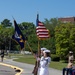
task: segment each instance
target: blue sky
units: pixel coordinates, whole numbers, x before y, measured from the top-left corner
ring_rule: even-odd
[[[36,19],[37,11],[39,13],[39,17],[40,21],[44,21],[45,18],[49,19],[52,18],[57,18],[55,17],[59,18],[62,17],[75,16],[75,0],[0,0],[0,22],[1,22],[5,19],[9,19],[12,23],[13,21],[12,15],[15,19],[16,19],[17,23],[28,22],[34,22],[32,23],[36,24]]]

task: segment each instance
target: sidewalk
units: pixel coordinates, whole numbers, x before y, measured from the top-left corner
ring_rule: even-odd
[[[21,69],[22,71],[22,73],[18,75],[33,75],[32,72],[32,71],[34,67],[34,65],[26,64],[27,63],[22,63],[14,61],[11,59],[4,59],[3,63],[5,64],[12,65],[15,67],[17,67]],[[49,69],[49,74],[52,75],[62,75],[62,71],[50,68]]]

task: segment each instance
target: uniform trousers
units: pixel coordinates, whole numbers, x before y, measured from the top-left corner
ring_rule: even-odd
[[[63,75],[65,75],[65,71],[66,73],[66,75],[72,75],[72,70],[73,72],[72,68],[63,68]]]

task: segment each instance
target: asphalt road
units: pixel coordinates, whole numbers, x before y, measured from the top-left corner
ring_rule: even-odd
[[[0,75],[15,75],[16,74],[15,69],[11,68],[6,66],[0,65]]]

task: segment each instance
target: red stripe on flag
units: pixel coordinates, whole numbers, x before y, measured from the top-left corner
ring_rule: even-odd
[[[38,24],[38,26],[36,28],[36,33],[38,37],[38,38],[42,39],[46,38],[44,39],[49,38],[49,30],[47,29],[46,28],[43,23],[39,21]]]

